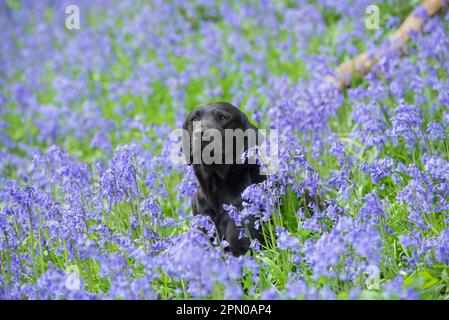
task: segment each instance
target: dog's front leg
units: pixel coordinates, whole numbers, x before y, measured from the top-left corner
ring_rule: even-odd
[[[199,189],[194,196],[193,196],[191,205],[192,207],[192,211],[194,216],[198,215],[202,215],[209,216],[214,223],[216,228],[217,227],[216,218],[217,215],[212,206],[207,200],[204,196],[200,189]],[[215,243],[215,235],[214,235],[209,238],[211,243]],[[202,228],[200,230],[206,234],[209,234],[206,229]],[[220,241],[222,237],[218,231]]]

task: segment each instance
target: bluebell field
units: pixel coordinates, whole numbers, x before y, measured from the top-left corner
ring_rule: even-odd
[[[341,62],[381,45],[420,1],[374,0],[380,11],[379,29],[370,30],[365,27],[365,10],[372,0],[274,1],[176,1],[94,1],[6,0],[0,6],[0,299],[449,299],[449,14],[446,9],[427,21],[422,33],[416,33],[406,51],[385,55],[365,78],[354,78],[351,87],[341,91],[322,80]],[[221,245],[212,245],[202,228],[213,233],[213,226],[206,217],[193,217],[189,201],[198,186],[190,167],[169,162],[170,132],[181,125],[186,113],[202,103],[225,100],[239,106],[259,128],[277,128],[281,135],[279,171],[262,184],[250,186],[244,193],[244,210],[236,216],[255,215],[263,222],[264,232],[275,236],[264,246],[252,241],[252,254],[237,258],[225,253]],[[67,5],[79,6],[80,30],[70,30],[65,27]],[[321,196],[325,206],[301,206],[305,190]]]

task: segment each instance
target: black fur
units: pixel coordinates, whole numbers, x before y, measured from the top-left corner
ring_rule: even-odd
[[[250,239],[246,237],[238,238],[242,227],[249,231],[251,239],[257,239],[263,243],[261,232],[254,227],[255,221],[251,220],[244,226],[238,227],[223,208],[223,204],[232,205],[242,210],[242,201],[241,194],[249,185],[263,181],[265,176],[259,174],[259,168],[257,164],[249,164],[247,160],[244,164],[192,164],[194,172],[199,184],[199,188],[192,200],[192,209],[194,215],[202,214],[207,215],[213,220],[221,240],[226,240],[229,244],[229,250],[236,256],[244,254],[248,251],[250,244]],[[192,148],[193,127],[192,120],[201,121],[208,128],[214,128],[222,132],[223,138],[225,129],[240,129],[244,131],[251,128],[257,130],[248,120],[246,116],[236,107],[226,102],[218,102],[200,106],[188,115],[182,128],[189,131],[191,139],[183,143],[189,143]],[[188,164],[193,162],[192,152],[185,154]],[[240,157],[241,155],[234,153],[234,157]],[[226,119],[221,118],[226,115]]]

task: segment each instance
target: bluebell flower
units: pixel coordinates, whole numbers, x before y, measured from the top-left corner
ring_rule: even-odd
[[[421,129],[422,121],[422,117],[417,106],[408,104],[403,101],[399,101],[399,105],[394,111],[395,115],[391,118],[392,126],[390,130],[390,134],[393,139],[396,140],[400,137],[404,139],[408,148],[412,149],[419,143],[422,136]]]
[[[449,263],[449,228],[446,228],[440,233],[436,247],[436,259],[442,263],[447,264]]]
[[[277,247],[282,250],[286,250],[289,249],[293,251],[294,252],[299,250],[299,246],[300,242],[299,238],[293,236],[285,229],[281,227],[277,227],[276,231],[277,239]]]
[[[438,122],[434,121],[433,121],[428,124],[426,132],[427,136],[429,140],[437,142],[444,141],[445,137],[446,137],[445,130],[442,124]]]

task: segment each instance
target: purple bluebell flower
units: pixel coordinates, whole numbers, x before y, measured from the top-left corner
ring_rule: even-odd
[[[439,142],[444,141],[445,137],[446,137],[445,130],[442,124],[438,122],[434,121],[433,121],[428,124],[426,132],[428,138],[432,141]]]
[[[419,110],[417,106],[408,104],[401,100],[398,107],[394,110],[395,114],[391,119],[392,125],[390,132],[391,137],[396,140],[400,137],[404,139],[407,147],[411,150],[419,143],[422,136],[421,130],[422,120]]]
[[[299,250],[299,246],[300,242],[299,238],[293,236],[285,229],[281,227],[278,227],[276,231],[277,239],[277,247],[282,250],[286,250],[289,249],[293,251],[294,252]]]

